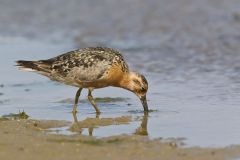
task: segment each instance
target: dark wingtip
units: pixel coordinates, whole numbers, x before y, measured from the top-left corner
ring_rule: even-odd
[[[25,68],[37,69],[37,65],[33,62],[35,61],[28,61],[22,60],[18,60],[14,62],[16,62],[16,65],[14,66],[19,66]]]
[[[23,65],[23,60],[18,60],[14,62],[17,63],[13,66],[21,66],[22,63]]]

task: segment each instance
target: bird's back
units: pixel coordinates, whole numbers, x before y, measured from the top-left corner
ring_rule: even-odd
[[[117,51],[110,48],[96,47],[88,47],[90,48],[85,48],[72,51],[66,53],[50,59],[37,61],[33,62],[34,66],[34,70],[37,70],[39,73],[49,77],[50,79],[62,82],[71,85],[76,85],[73,83],[82,82],[93,82],[102,79],[104,75],[109,69],[115,65],[119,67],[122,72],[128,72],[128,67],[123,58],[121,54]],[[36,69],[37,67],[41,69],[38,70]],[[18,61],[18,63],[24,61]],[[30,68],[29,64],[27,68]],[[22,64],[19,66],[23,66]]]

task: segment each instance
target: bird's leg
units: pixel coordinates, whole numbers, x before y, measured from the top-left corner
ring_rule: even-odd
[[[98,119],[100,118],[100,113],[96,112],[96,117],[95,115],[96,119]]]
[[[72,115],[76,115],[77,111],[77,106],[78,102],[82,89],[83,88],[79,88],[77,92],[76,91],[75,101],[72,113],[74,114]]]
[[[93,89],[89,89],[88,95],[88,99],[92,105],[95,109],[96,110],[96,114],[100,115],[99,114],[101,113],[97,106],[96,105],[96,104],[92,96],[92,93]]]

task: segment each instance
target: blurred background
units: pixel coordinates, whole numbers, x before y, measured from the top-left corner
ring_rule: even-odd
[[[91,46],[103,46],[112,47],[122,52],[130,67],[146,75],[150,85],[148,97],[151,110],[155,110],[149,119],[148,129],[150,137],[184,137],[188,139],[188,143],[195,145],[220,145],[240,143],[240,138],[239,134],[240,128],[237,122],[239,121],[240,85],[240,0],[119,0],[40,0],[0,0],[0,110],[2,115],[24,109],[34,118],[53,119],[71,119],[69,114],[72,106],[71,101],[74,96],[76,88],[60,86],[39,75],[17,71],[13,61],[20,59],[32,60],[49,58],[74,49]],[[131,114],[139,116],[139,112],[142,108],[135,96],[125,91],[116,92],[116,89],[111,88],[95,91],[96,97],[131,97],[122,103],[102,104],[102,111],[109,116],[115,116],[116,112],[121,115]],[[79,107],[82,112],[82,117],[94,114],[88,103],[83,103],[83,108]],[[128,125],[122,133],[133,132]],[[103,136],[107,132],[101,132]]]
[[[190,49],[196,46],[195,52],[211,52],[207,49],[219,45],[219,50],[229,51],[234,50],[239,39],[239,23],[240,19],[239,4],[238,0],[213,0],[209,1],[205,0],[200,1],[198,0],[134,0],[130,1],[126,0],[116,1],[118,0],[73,0],[69,1],[59,0],[44,0],[40,1],[34,0],[23,0],[20,2],[16,0],[10,0],[8,1],[0,0],[0,18],[1,24],[0,28],[1,42],[9,41],[18,38],[56,43],[65,43],[70,42],[75,44],[80,47],[92,45],[103,45],[112,46],[125,49],[134,48],[154,48],[152,49],[167,47],[173,50]],[[213,54],[218,51],[212,51]],[[225,46],[226,48],[220,47]]]

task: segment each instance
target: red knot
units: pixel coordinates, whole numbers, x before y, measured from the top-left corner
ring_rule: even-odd
[[[146,78],[142,75],[136,72],[130,71],[128,66],[120,52],[110,48],[96,47],[90,47],[71,51],[66,53],[50,59],[35,61],[29,61],[21,60],[17,61],[17,65],[20,70],[32,71],[41,74],[50,78],[51,80],[60,82],[68,85],[75,86],[79,88],[76,94],[75,98],[75,102],[72,113],[76,114],[77,110],[77,105],[79,98],[81,92],[83,88],[88,88],[88,99],[97,112],[95,113],[101,113],[97,106],[92,96],[93,89],[96,89],[110,86],[123,88],[128,90],[136,94],[140,99],[143,106],[145,112],[148,112],[148,107],[146,98],[146,94],[148,89],[148,84]]]

